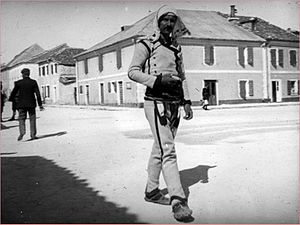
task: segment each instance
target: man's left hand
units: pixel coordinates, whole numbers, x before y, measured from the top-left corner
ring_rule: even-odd
[[[193,112],[190,104],[185,104],[184,106],[185,116],[183,118],[187,120],[189,120],[193,118]]]

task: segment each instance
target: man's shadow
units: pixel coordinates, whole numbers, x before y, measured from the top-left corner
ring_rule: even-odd
[[[199,182],[202,183],[207,183],[209,182],[208,171],[211,168],[217,167],[215,166],[214,166],[200,165],[193,168],[180,171],[180,178],[183,189],[186,196],[188,198],[190,191],[189,192],[189,187]],[[168,193],[167,188],[166,188],[162,190],[163,195]]]
[[[50,134],[40,135],[37,136],[37,140],[50,137],[57,136],[61,136],[66,134],[68,132],[65,131],[61,131],[63,132],[58,132]],[[28,139],[30,140],[26,140],[29,141],[36,140],[34,139]]]

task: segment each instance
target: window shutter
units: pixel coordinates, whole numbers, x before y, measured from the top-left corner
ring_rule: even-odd
[[[205,64],[209,65],[213,65],[214,61],[214,50],[213,46],[211,46],[207,45],[206,47],[205,45]]]
[[[244,52],[245,48],[243,47],[238,47],[238,59],[239,63],[242,67],[246,67],[245,66],[244,60],[245,62],[244,56]]]
[[[284,63],[283,58],[284,57],[283,54],[283,49],[279,49],[278,53],[279,55],[279,66],[283,68],[284,67]]]
[[[287,95],[291,95],[291,88],[292,84],[291,86],[291,81],[288,80],[287,83]]]
[[[249,80],[249,96],[254,96],[254,85],[253,80]]]
[[[85,74],[89,73],[88,72],[88,63],[87,59],[84,59],[84,64]]]
[[[210,46],[210,65],[213,65],[214,63],[214,47],[212,46]]]
[[[294,67],[296,66],[296,61],[297,63],[296,58],[296,51],[295,50],[291,50],[290,53],[290,65]]]
[[[102,72],[103,70],[103,56],[101,53],[98,57],[98,61],[99,71]]]
[[[254,57],[253,59],[254,56],[253,51],[253,47],[248,47],[248,64],[252,66],[254,65]]]
[[[239,81],[240,92],[240,96],[242,99],[246,100],[246,81]]]
[[[116,52],[117,62],[117,67],[119,70],[122,66],[121,55],[121,48],[117,48]]]
[[[272,49],[270,50],[271,56],[271,65],[275,68],[277,68],[276,61],[276,49]]]
[[[300,86],[299,87],[300,83],[300,80],[297,81],[298,88],[297,86],[298,90],[298,96],[300,94],[300,90],[299,92]]]

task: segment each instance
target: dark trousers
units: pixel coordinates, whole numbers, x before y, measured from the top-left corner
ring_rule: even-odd
[[[37,132],[36,125],[36,113],[35,108],[30,107],[26,107],[24,108],[19,108],[19,129],[20,135],[24,136],[26,132],[26,128],[25,123],[27,116],[27,111],[29,115],[30,125],[30,132],[31,138],[35,137]]]

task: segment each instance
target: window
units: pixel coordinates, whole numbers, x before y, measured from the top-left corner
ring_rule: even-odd
[[[58,71],[57,68],[57,64],[55,64],[55,73],[59,72]]]
[[[108,82],[108,93],[111,93],[111,82]]]
[[[253,54],[253,47],[238,47],[238,60],[239,64],[243,67],[245,67],[245,65],[249,65],[252,66],[254,65]]]
[[[41,76],[41,67],[39,67],[39,76]]]
[[[117,93],[117,82],[112,82],[113,88],[113,92],[116,93]]]
[[[83,94],[83,86],[81,84],[79,87],[79,94]]]
[[[245,100],[248,98],[246,97],[254,96],[254,85],[253,80],[239,80],[239,92],[240,98],[244,99]]]
[[[214,47],[210,45],[206,45],[208,46],[204,46],[205,56],[205,62],[204,60],[205,64],[206,64],[210,66],[214,64]]]
[[[271,58],[271,65],[275,68],[277,68],[279,66],[283,68],[284,66],[284,60],[283,49],[272,49],[270,50]]]
[[[88,60],[86,59],[84,59],[84,68],[85,74],[88,74]]]
[[[51,73],[52,75],[54,71],[53,70],[53,64],[51,64]]]
[[[291,50],[289,51],[290,59],[290,65],[294,67],[298,66],[297,65],[297,57],[296,50]]]
[[[50,96],[50,86],[48,84],[46,87],[46,96],[44,96],[49,98]]]
[[[48,76],[49,74],[49,66],[47,64],[46,68],[46,72]]]
[[[43,65],[42,70],[42,74],[44,77],[45,73],[45,67]]]
[[[287,83],[287,94],[290,96],[295,95],[299,95],[299,80],[288,80]]]
[[[108,82],[108,93],[116,93],[117,91],[117,82]]]
[[[126,82],[126,88],[127,90],[131,90],[132,89],[131,85],[133,84],[130,82]]]

